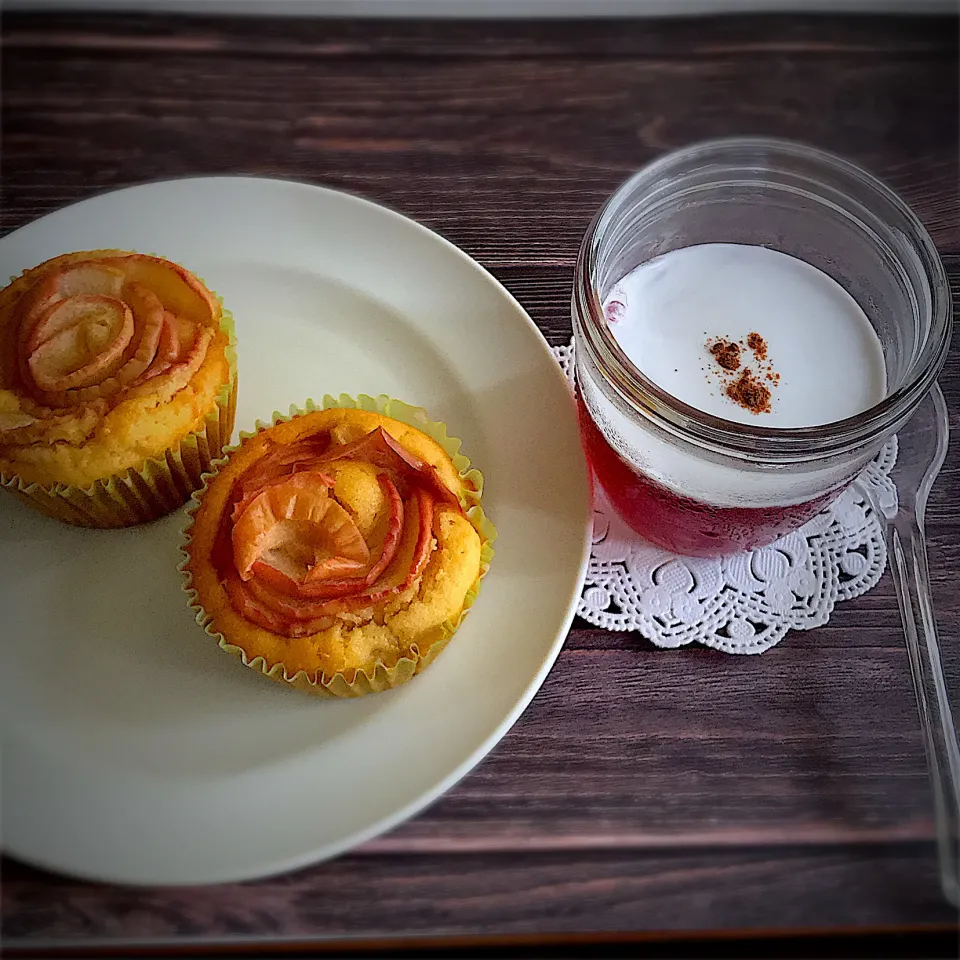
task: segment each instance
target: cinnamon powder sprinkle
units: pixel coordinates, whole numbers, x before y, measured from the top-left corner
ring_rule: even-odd
[[[732,371],[738,369],[740,365],[740,359],[741,349],[738,343],[721,339],[717,341],[710,346],[710,352],[723,369]]]
[[[761,361],[765,360],[767,356],[767,344],[763,337],[758,333],[754,332],[750,332],[747,337],[747,345],[754,353],[757,359]]]
[[[770,390],[763,382],[758,379],[750,369],[746,367],[739,377],[727,386],[726,393],[734,402],[755,414],[770,412],[771,408],[770,404],[771,394]]]
[[[771,412],[771,387],[776,388],[781,379],[768,356],[768,344],[760,334],[754,331],[749,333],[744,341],[735,341],[727,337],[709,338],[705,345],[720,369],[721,382],[725,381],[724,393],[741,407],[755,414]],[[752,351],[757,367],[756,372],[748,365],[747,349]],[[709,372],[706,380],[711,381]]]

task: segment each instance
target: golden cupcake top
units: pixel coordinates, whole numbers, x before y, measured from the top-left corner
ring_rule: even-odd
[[[391,667],[402,656],[427,654],[431,646],[448,640],[481,574],[481,554],[485,538],[466,514],[479,493],[470,477],[461,473],[439,443],[412,426],[374,412],[337,408],[300,415],[249,437],[230,456],[201,497],[190,536],[187,566],[201,606],[228,640],[243,649],[249,661],[262,656],[270,666],[280,662],[289,676],[301,670],[318,677],[359,670],[371,673],[377,661]]]
[[[162,450],[179,433],[188,432],[211,406],[212,396],[229,374],[224,356],[229,337],[221,328],[221,308],[218,300],[189,270],[161,258],[112,250],[67,253],[27,271],[0,292],[0,461],[7,461],[10,471],[19,473],[20,464],[40,482],[88,483],[109,470],[130,465]],[[55,464],[52,456],[27,452],[27,448],[63,444],[80,448],[106,427],[109,435],[99,437],[110,469],[102,470],[97,464],[72,462],[62,453]],[[189,386],[202,370],[206,377],[203,402],[191,403],[168,423],[160,422],[154,444],[144,415],[161,408]],[[129,448],[116,464],[108,449],[118,445]],[[128,423],[110,415],[125,406],[132,413]],[[128,436],[131,424],[146,431],[146,435]]]

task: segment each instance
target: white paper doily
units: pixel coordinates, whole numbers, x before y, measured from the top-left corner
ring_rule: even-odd
[[[897,447],[895,436],[835,503],[798,530],[763,548],[726,558],[683,558],[644,541],[621,521],[597,484],[595,488],[593,546],[577,614],[592,624],[615,631],[637,631],[658,647],[677,647],[694,642],[730,653],[755,654],[774,646],[790,629],[805,630],[826,624],[836,603],[861,595],[878,583],[887,562],[882,519],[875,515],[867,489],[888,518],[897,512],[897,490],[889,475],[896,461]],[[573,344],[551,348],[572,385]]]

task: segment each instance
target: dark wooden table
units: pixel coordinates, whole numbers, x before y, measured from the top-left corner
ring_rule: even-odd
[[[354,191],[397,208],[444,234],[492,271],[525,305],[552,344],[569,338],[569,293],[578,243],[591,215],[622,178],[662,151],[709,136],[748,132],[797,138],[846,154],[885,179],[915,207],[960,286],[960,224],[956,200],[958,148],[958,22],[948,19],[760,17],[650,22],[442,23],[7,15],[2,29],[2,232],[97,191],[152,179],[227,172],[290,177]],[[702,649],[660,652],[635,636],[613,634],[576,622],[559,660],[533,705],[486,761],[425,814],[334,862],[262,882],[203,889],[114,889],[42,873],[7,859],[2,864],[3,941],[7,949],[54,941],[86,944],[154,939],[193,943],[231,939],[322,941],[660,931],[872,929],[951,926],[958,918],[942,901],[936,876],[930,792],[893,588],[888,577],[868,595],[838,607],[827,627],[791,636],[761,657],[737,658]],[[951,676],[960,682],[960,449],[951,450],[928,514],[935,596]],[[955,345],[942,380],[955,428],[960,412],[960,356]]]

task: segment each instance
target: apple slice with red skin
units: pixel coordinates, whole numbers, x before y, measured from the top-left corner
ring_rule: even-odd
[[[377,560],[364,576],[337,581],[311,579],[309,573],[304,581],[297,581],[260,560],[253,567],[254,577],[278,593],[302,601],[324,600],[360,592],[376,581],[386,569],[395,557],[402,534],[404,519],[403,503],[395,486],[390,478],[382,474],[377,477],[390,503],[390,514],[386,533],[380,555]]]
[[[224,587],[232,608],[245,619],[279,635],[292,637],[308,635],[307,631],[299,630],[287,619],[259,600],[251,591],[252,581],[244,583],[235,572],[224,581]],[[312,629],[308,633],[315,633],[332,625],[334,620],[330,617],[311,620]]]
[[[284,635],[287,629],[287,625],[283,618],[255,600],[249,593],[243,581],[235,573],[223,581],[223,586],[232,607],[243,618],[277,634]]]
[[[362,578],[364,586],[368,586],[379,578],[395,557],[401,538],[404,520],[404,511],[403,502],[393,481],[386,474],[379,474],[377,479],[389,503],[389,514],[387,528],[379,557]],[[302,586],[308,591],[304,596],[311,598],[310,585],[317,581],[328,579],[320,575],[315,574],[316,566],[307,573]],[[328,588],[336,585],[328,583]]]
[[[160,375],[170,369],[177,361],[183,346],[179,326],[176,322],[176,316],[164,310],[162,325],[154,358],[144,373],[142,379],[146,381]]]
[[[310,620],[325,616],[325,607],[329,600],[309,602],[294,598],[273,588],[272,580],[257,576],[241,584],[245,594],[255,602],[281,619],[285,626],[301,620]],[[282,577],[286,575],[265,564],[262,565]]]
[[[253,499],[238,517],[231,533],[235,564],[241,578],[248,581],[253,575],[253,565],[269,550],[278,550],[286,554],[310,554],[316,545],[313,538],[319,537],[321,545],[328,543],[334,556],[341,556],[366,564],[369,560],[369,551],[355,523],[339,503],[329,498],[327,485],[316,481],[305,483],[294,475],[284,482],[270,486]]]
[[[37,344],[34,340],[37,325],[43,322],[43,317],[53,305],[79,295],[100,295],[119,300],[123,284],[123,271],[105,264],[81,262],[67,265],[48,274],[26,293],[16,306],[20,317],[20,334],[26,353],[31,353]]]
[[[312,605],[286,609],[296,609],[296,615],[284,627],[282,632],[289,637],[309,636],[331,626],[337,613],[356,611],[387,599],[393,595],[398,595],[408,588],[423,571],[432,548],[432,531],[433,501],[425,491],[418,490],[416,495],[421,498],[420,533],[411,568],[402,583],[370,592]],[[428,506],[423,506],[425,500]]]
[[[206,327],[197,331],[201,307],[189,313],[191,319],[169,312],[151,287],[161,261],[140,254],[64,263],[39,279],[18,303],[19,341],[16,363],[25,394],[45,408],[73,407],[112,397],[126,388],[132,397],[154,388],[144,383],[166,373],[171,379],[163,389],[181,389],[200,367],[214,333]],[[117,303],[110,341],[95,350],[89,338],[102,335],[92,327],[70,330],[84,323],[83,310],[92,311],[98,302],[102,321],[108,319],[107,303]],[[174,264],[161,265],[213,314],[218,308],[210,294],[186,271]],[[128,331],[127,310],[133,313],[133,329]],[[119,324],[119,309],[124,311],[123,325]],[[165,280],[163,297],[171,293]],[[183,298],[173,300],[182,305]]]
[[[290,625],[304,624],[341,613],[356,611],[387,599],[408,589],[423,572],[432,550],[433,532],[433,500],[427,492],[419,489],[415,492],[419,509],[418,538],[409,570],[401,583],[310,603],[298,602],[282,589],[277,593],[272,589],[279,585],[281,576],[291,583],[296,583],[279,571],[271,569],[268,579],[257,577],[246,585],[257,600],[290,621]],[[292,635],[303,635],[311,631],[305,630],[301,633]]]
[[[126,286],[124,292],[125,298],[138,322],[139,337],[133,345],[132,355],[128,352],[128,358],[117,372],[116,378],[122,385],[132,384],[148,369],[156,354],[164,321],[164,308],[158,297],[151,291],[133,282]]]
[[[277,477],[264,484],[261,488],[252,491],[245,497],[241,497],[240,480],[234,484],[219,525],[212,553],[212,558],[214,565],[221,577],[225,577],[228,570],[235,569],[233,559],[232,528],[244,512],[256,498],[268,488],[292,481],[296,485],[306,489],[318,484],[330,489],[334,484],[333,479],[326,474],[319,471],[303,471],[295,475],[291,474]]]
[[[314,465],[317,459],[329,446],[328,438],[311,437],[288,446],[274,445],[238,478],[236,490],[239,499],[244,500],[255,495],[269,483],[284,479],[297,471],[298,466],[306,464],[309,472],[319,474]],[[328,485],[333,486],[332,480]]]
[[[328,615],[344,612],[351,612],[382,601],[393,595],[398,595],[410,587],[417,578],[422,574],[433,548],[434,500],[426,490],[418,489],[413,492],[418,501],[418,538],[407,574],[400,584],[348,595],[328,601],[321,612]]]
[[[98,294],[88,294],[53,302],[42,314],[25,346],[28,368],[37,387],[46,392],[58,392],[92,385],[113,374],[121,364],[124,352],[134,335],[134,320],[132,312],[120,301]],[[110,341],[100,346],[90,344],[91,325],[102,328],[105,322],[109,324]]]
[[[326,463],[344,459],[370,463],[391,470],[412,483],[427,487],[437,500],[459,507],[459,499],[443,482],[436,468],[422,461],[408,451],[381,427],[377,428],[355,441],[330,448],[318,461]]]
[[[292,473],[279,476],[267,481],[241,499],[235,501],[231,516],[231,522],[235,524],[246,508],[262,493],[269,488],[285,483],[292,482],[305,489],[318,484],[332,489],[335,484],[334,479],[327,474],[320,471],[310,470],[305,470],[297,473]]]
[[[148,368],[155,358],[162,328],[164,311],[162,303],[152,292],[135,284],[126,284],[122,296],[126,307],[132,310],[135,323],[133,336],[123,349],[122,362],[103,381],[89,386],[57,391],[47,390],[37,383],[29,367],[29,362],[25,363],[25,384],[36,400],[57,407],[73,406],[90,402],[95,399],[116,394],[125,387],[132,386]],[[42,326],[42,318],[35,322],[33,329],[26,342],[30,343],[35,338],[37,326]]]
[[[358,574],[366,570],[367,564],[341,556],[331,556],[319,560],[309,567],[303,581],[311,583],[329,581]]]
[[[336,613],[359,609],[381,601],[408,588],[421,573],[426,564],[432,545],[432,523],[427,521],[427,512],[432,516],[432,507],[423,511],[415,557],[416,561],[401,584],[356,596],[313,603],[304,603],[277,593],[257,576],[246,583],[241,581],[235,571],[230,571],[224,585],[232,606],[246,619],[275,633],[293,638],[312,635],[333,625]],[[418,490],[418,495],[426,501],[429,496]],[[426,526],[428,536],[422,535]]]
[[[381,427],[355,441],[330,447],[328,436],[306,438],[284,449],[277,446],[241,475],[234,489],[230,520],[224,517],[224,535],[232,541],[228,524],[241,525],[247,512],[265,493],[276,499],[276,488],[315,490],[317,497],[327,496],[335,481],[320,467],[342,460],[370,463],[385,470],[376,477],[390,504],[387,528],[378,558],[361,577],[360,571],[365,566],[357,558],[334,555],[315,561],[298,580],[258,555],[248,564],[247,550],[241,563],[223,571],[223,582],[233,607],[245,617],[277,633],[292,637],[308,635],[329,627],[337,614],[358,611],[406,591],[422,573],[433,549],[434,500],[462,509],[458,499],[444,484],[437,469],[409,453]],[[377,588],[376,582],[395,559],[404,529],[404,504],[396,481],[402,481],[418,504],[418,530],[409,569],[401,582]]]
[[[313,565],[320,559],[329,558],[355,562],[362,568],[366,568],[370,561],[370,551],[355,521],[343,506],[336,499],[328,498],[329,507],[319,524],[318,541],[315,546]]]
[[[166,389],[181,389],[186,386],[202,364],[206,356],[209,345],[213,338],[211,329],[203,328],[195,337],[191,346],[183,356],[174,363],[168,363],[155,357],[145,372],[136,380],[127,393],[128,398],[154,392],[157,388],[148,381],[164,373],[167,378]]]

